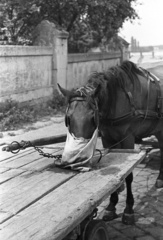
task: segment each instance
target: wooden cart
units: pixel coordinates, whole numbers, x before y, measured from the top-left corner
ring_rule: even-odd
[[[54,166],[54,159],[40,156],[33,148],[29,148],[15,155],[10,153],[2,152],[0,156],[0,200],[1,204],[0,213],[0,239],[7,240],[52,240],[71,239],[95,240],[93,239],[105,240],[109,239],[109,235],[105,221],[95,219],[97,207],[104,200],[121,185],[126,177],[142,160],[146,154],[144,151],[136,152],[113,152],[109,153],[102,158],[99,164],[96,165],[93,170],[89,172],[81,173],[74,171],[61,169]],[[59,153],[58,150],[49,148],[48,153]]]

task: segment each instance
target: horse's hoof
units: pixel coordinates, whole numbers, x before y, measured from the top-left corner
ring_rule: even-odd
[[[111,211],[105,210],[105,212],[102,219],[105,221],[111,221],[117,218],[118,216],[116,213],[116,211]]]
[[[157,187],[155,188],[163,188],[163,180],[157,179],[156,182],[155,186]]]
[[[126,224],[127,225],[133,225],[135,223],[135,219],[134,214],[131,214],[123,213],[122,219],[122,223]]]

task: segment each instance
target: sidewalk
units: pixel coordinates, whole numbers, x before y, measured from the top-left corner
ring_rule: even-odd
[[[63,134],[65,133],[66,135],[66,129],[64,121],[64,116],[57,116],[55,117],[51,117],[50,120],[46,120],[46,118],[42,119],[42,121],[39,121],[30,125],[23,129],[12,131],[2,132],[3,137],[0,138],[0,146],[11,143],[13,141],[19,141],[23,140],[26,141],[30,141],[36,139],[53,136]]]

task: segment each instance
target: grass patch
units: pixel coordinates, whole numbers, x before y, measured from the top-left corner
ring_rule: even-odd
[[[65,112],[66,104],[65,98],[56,90],[54,93],[53,98],[47,102],[46,103],[34,105],[34,104],[30,105],[26,104],[25,105],[13,100],[9,99],[2,103],[0,103],[0,132],[4,131],[20,129],[21,128],[25,125],[31,123],[33,123],[37,121],[43,117],[56,115],[58,113],[63,113]]]

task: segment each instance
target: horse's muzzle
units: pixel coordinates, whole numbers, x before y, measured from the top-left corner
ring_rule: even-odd
[[[75,170],[82,170],[82,167],[88,167],[90,170],[91,166],[91,160],[94,154],[95,149],[97,141],[98,131],[98,129],[96,129],[93,134],[92,138],[90,139],[77,138],[72,134],[70,134],[69,130],[67,133],[67,137],[63,153],[61,161],[61,164],[65,166],[65,167],[69,167]]]

